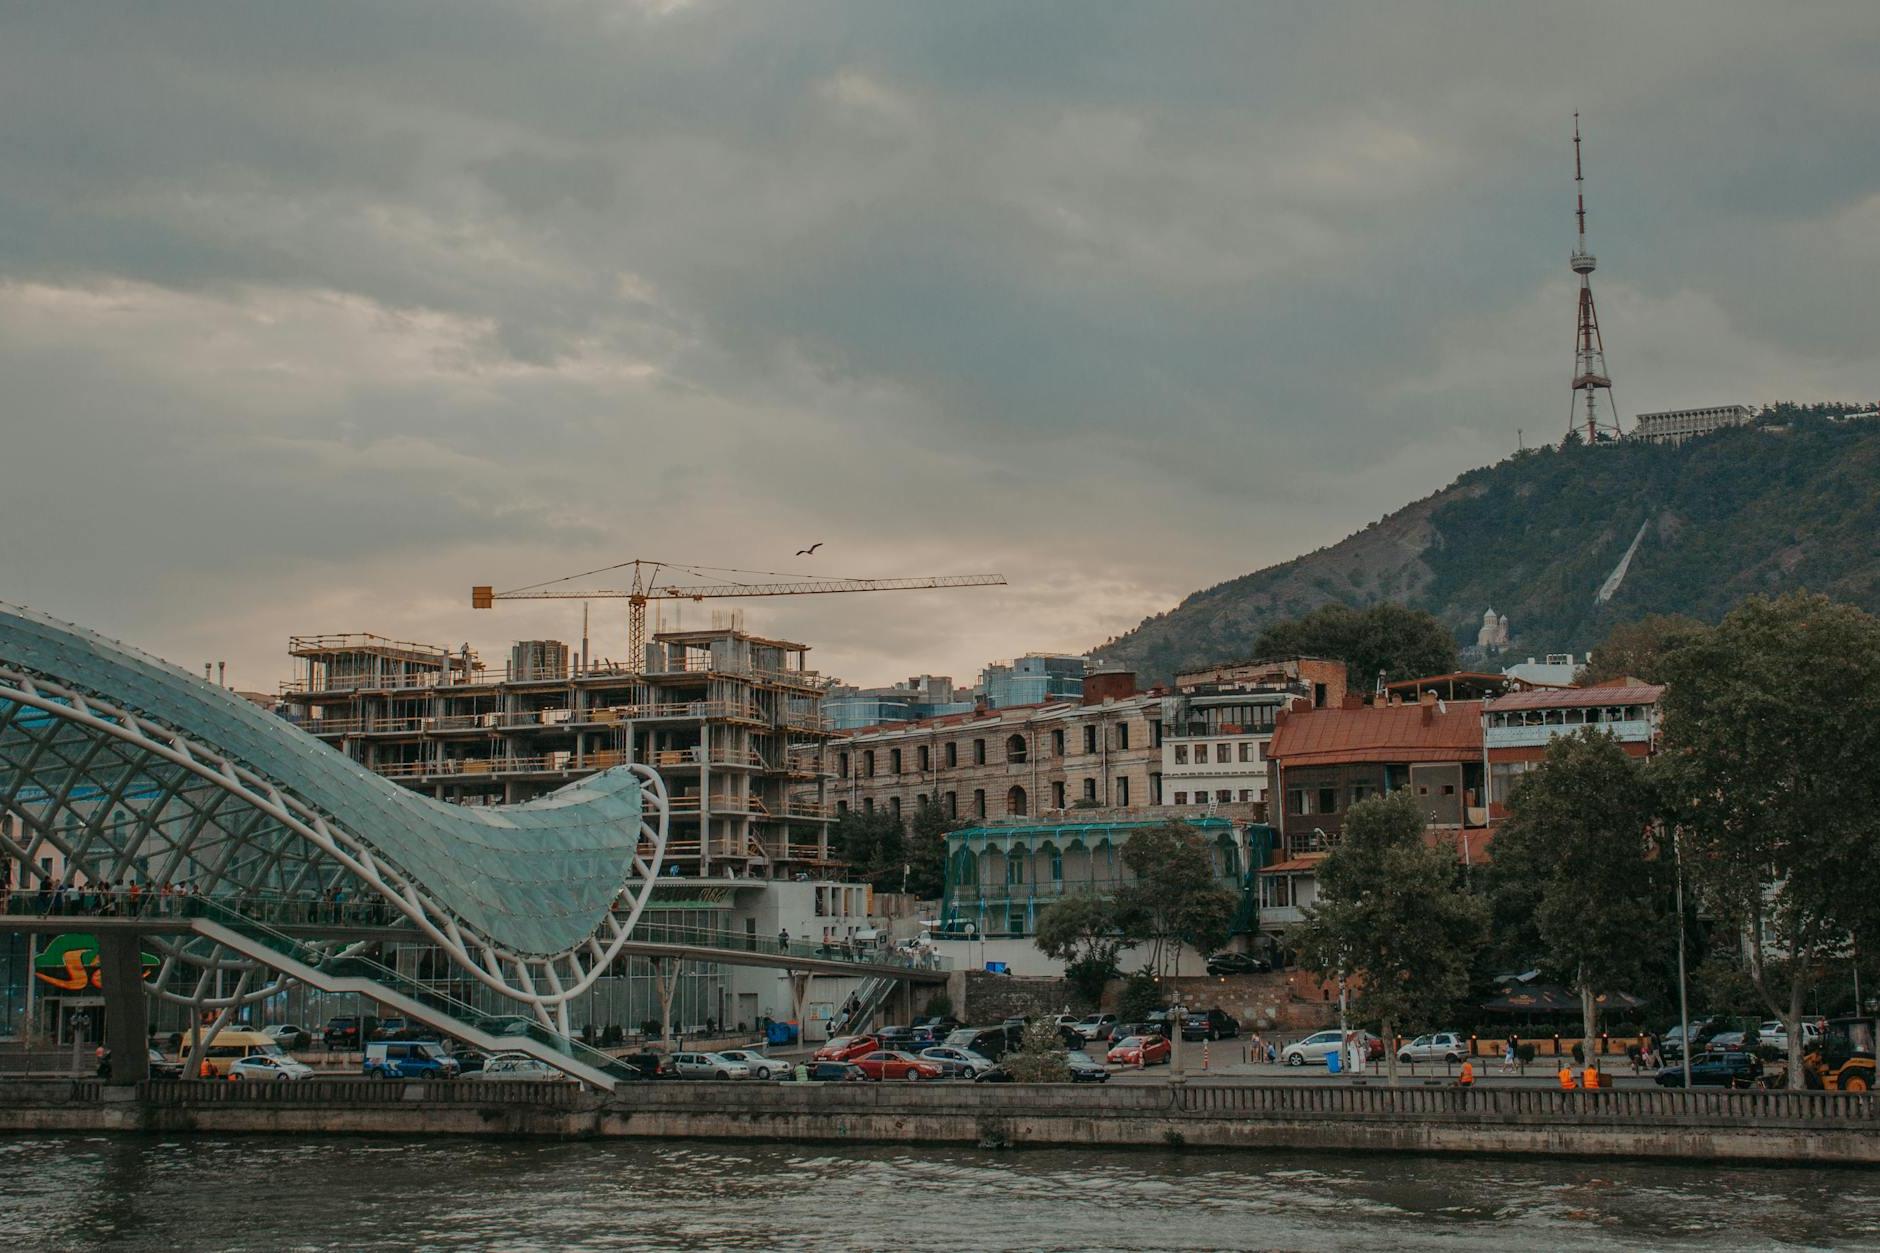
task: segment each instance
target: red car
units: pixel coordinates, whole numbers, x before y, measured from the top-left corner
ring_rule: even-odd
[[[1111,1065],[1145,1066],[1169,1062],[1172,1051],[1169,1041],[1160,1035],[1127,1036],[1108,1051],[1107,1060]]]
[[[893,1050],[875,1050],[852,1060],[872,1080],[899,1080],[914,1081],[938,1079],[944,1076],[940,1067],[904,1052]]]
[[[814,1053],[812,1061],[857,1061],[863,1056],[880,1048],[879,1042],[874,1036],[841,1036],[829,1041]]]

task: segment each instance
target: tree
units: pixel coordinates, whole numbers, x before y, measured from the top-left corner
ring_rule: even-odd
[[[1685,614],[1650,614],[1636,621],[1618,625],[1593,649],[1590,662],[1575,677],[1580,684],[1586,685],[1626,676],[1636,677],[1654,683],[1662,681],[1661,658],[1682,639],[1704,629],[1703,623]]]
[[[1307,968],[1324,975],[1357,977],[1359,1011],[1380,1020],[1390,1085],[1399,1083],[1395,1039],[1398,1027],[1437,1021],[1467,989],[1471,957],[1484,940],[1487,908],[1479,898],[1460,888],[1457,860],[1451,848],[1426,844],[1423,813],[1407,789],[1353,804],[1346,816],[1341,841],[1318,867],[1319,898],[1293,936]]]
[[[832,850],[850,866],[855,877],[883,891],[899,891],[906,864],[906,840],[900,819],[887,811],[864,812],[852,810],[840,816],[832,826],[830,839]]]
[[[1522,956],[1576,991],[1581,1000],[1584,1055],[1595,1055],[1598,993],[1635,988],[1646,971],[1651,945],[1671,907],[1668,857],[1662,861],[1653,834],[1654,798],[1641,766],[1607,732],[1592,730],[1551,740],[1543,763],[1525,775],[1509,799],[1510,816],[1495,838],[1488,880],[1497,918],[1524,914],[1532,919],[1532,937],[1537,946]]]
[[[1088,896],[1074,896],[1052,903],[1038,917],[1034,942],[1043,953],[1065,963],[1067,977],[1082,1003],[1096,1005],[1108,981],[1119,974],[1117,956],[1130,941],[1122,930],[1117,908],[1111,900]]]
[[[1880,894],[1874,891],[1876,815],[1880,808],[1880,619],[1825,597],[1795,593],[1774,600],[1754,596],[1711,628],[1682,641],[1665,656],[1664,750],[1654,765],[1682,842],[1682,859],[1710,911],[1743,937],[1750,980],[1772,1013],[1782,1018],[1789,1032],[1789,1087],[1803,1087],[1801,1015],[1805,996],[1857,941],[1880,931]]]
[[[1122,859],[1135,878],[1116,895],[1116,915],[1121,930],[1132,939],[1150,944],[1150,968],[1158,974],[1178,968],[1181,949],[1188,946],[1209,952],[1226,942],[1237,903],[1236,894],[1216,882],[1211,851],[1198,830],[1187,822],[1177,819],[1133,832],[1123,848]]]
[[[1254,650],[1259,657],[1314,656],[1345,661],[1353,688],[1367,691],[1381,671],[1387,682],[1453,672],[1457,667],[1457,647],[1453,635],[1431,614],[1386,601],[1358,611],[1344,604],[1327,604],[1298,619],[1273,624],[1259,633]]]
[[[947,818],[938,803],[931,801],[916,808],[904,846],[905,866],[905,890],[924,900],[939,899],[945,892],[946,833],[961,825],[960,820]]]
[[[1004,1056],[1003,1066],[1016,1082],[1064,1082],[1069,1080],[1069,1068],[1062,1041],[1054,1021],[1040,1017],[1025,1026],[1018,1049]]]

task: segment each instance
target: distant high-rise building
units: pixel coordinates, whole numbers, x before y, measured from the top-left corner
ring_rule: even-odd
[[[981,674],[978,693],[987,707],[997,709],[1059,701],[1074,701],[1082,698],[1086,665],[1086,657],[1064,654],[1030,653],[1009,662],[996,662],[986,667]]]
[[[1639,414],[1632,437],[1643,441],[1675,444],[1725,428],[1749,425],[1753,417],[1752,409],[1740,404]]]
[[[822,701],[822,712],[829,730],[842,731],[895,724],[958,713],[970,713],[974,707],[970,692],[955,688],[950,676],[921,675],[884,687],[863,688],[841,685],[832,687]]]

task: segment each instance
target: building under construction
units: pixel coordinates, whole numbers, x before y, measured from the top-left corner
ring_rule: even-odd
[[[657,768],[670,794],[672,831],[666,862],[700,878],[787,878],[803,872],[822,878],[830,864],[824,747],[830,735],[818,708],[828,682],[806,666],[807,645],[754,636],[732,626],[654,634],[637,670],[609,662],[591,664],[558,641],[519,641],[501,670],[488,668],[466,644],[456,651],[367,634],[296,636],[289,641],[298,674],[281,692],[286,715],[363,765],[437,798],[467,804],[513,803],[555,789],[587,773],[634,761]]]

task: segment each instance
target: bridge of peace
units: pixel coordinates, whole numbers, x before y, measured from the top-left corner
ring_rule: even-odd
[[[948,973],[890,952],[660,923],[647,910],[664,877],[671,807],[659,773],[642,764],[619,764],[517,805],[455,805],[410,791],[236,694],[128,646],[22,608],[0,604],[0,816],[0,858],[21,868],[0,917],[0,931],[51,936],[83,929],[95,935],[107,1040],[145,1040],[153,1000],[177,1005],[214,1030],[197,1033],[186,1065],[192,1073],[214,1032],[293,985],[359,997],[480,1048],[525,1051],[595,1089],[609,1090],[632,1072],[614,1057],[574,1038],[569,1007],[624,957],[773,968],[788,973],[796,1022],[816,976],[859,981],[857,1021]],[[138,1046],[111,1050],[109,1082],[134,1085],[146,1076],[146,1051]],[[69,906],[83,899],[104,905],[78,920]]]

